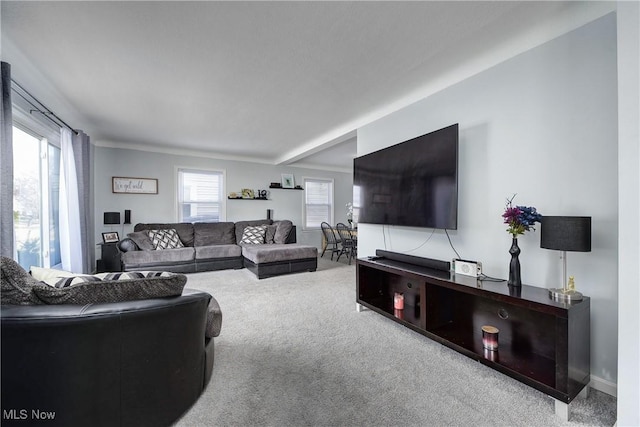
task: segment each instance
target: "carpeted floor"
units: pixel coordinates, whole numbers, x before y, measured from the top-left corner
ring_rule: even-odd
[[[542,393],[493,370],[371,311],[355,312],[355,266],[320,259],[318,272],[295,274],[260,280],[246,269],[190,274],[187,287],[208,291],[219,301],[223,314],[222,331],[215,344],[215,363],[211,382],[199,400],[178,422],[177,426],[545,426],[579,425],[610,426],[616,422],[616,399],[592,389],[588,399],[575,399],[571,406],[569,423],[565,423],[555,416],[553,400]]]

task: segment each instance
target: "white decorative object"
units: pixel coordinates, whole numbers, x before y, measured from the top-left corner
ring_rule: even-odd
[[[292,174],[281,174],[282,180],[282,188],[294,188],[294,175]]]

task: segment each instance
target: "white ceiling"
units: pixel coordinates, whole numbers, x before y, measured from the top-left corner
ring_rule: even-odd
[[[585,20],[595,2],[240,2],[81,2],[2,2],[2,59],[12,64],[12,76],[65,121],[86,131],[96,144],[154,150],[177,150],[216,157],[334,169],[349,169],[356,154],[355,128],[416,100],[461,75],[461,70],[483,56],[483,66],[506,58],[488,54],[498,52],[508,57]]]

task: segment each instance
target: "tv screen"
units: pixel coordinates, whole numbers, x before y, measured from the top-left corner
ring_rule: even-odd
[[[457,229],[458,123],[447,127],[380,150],[354,159],[354,204],[358,209],[358,222],[363,223],[396,225],[446,229]]]

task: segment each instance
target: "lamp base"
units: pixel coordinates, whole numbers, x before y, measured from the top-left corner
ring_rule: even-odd
[[[549,290],[549,296],[554,300],[563,302],[570,301],[578,301],[583,299],[583,295],[581,293],[574,290],[566,290],[562,288],[553,288]]]

